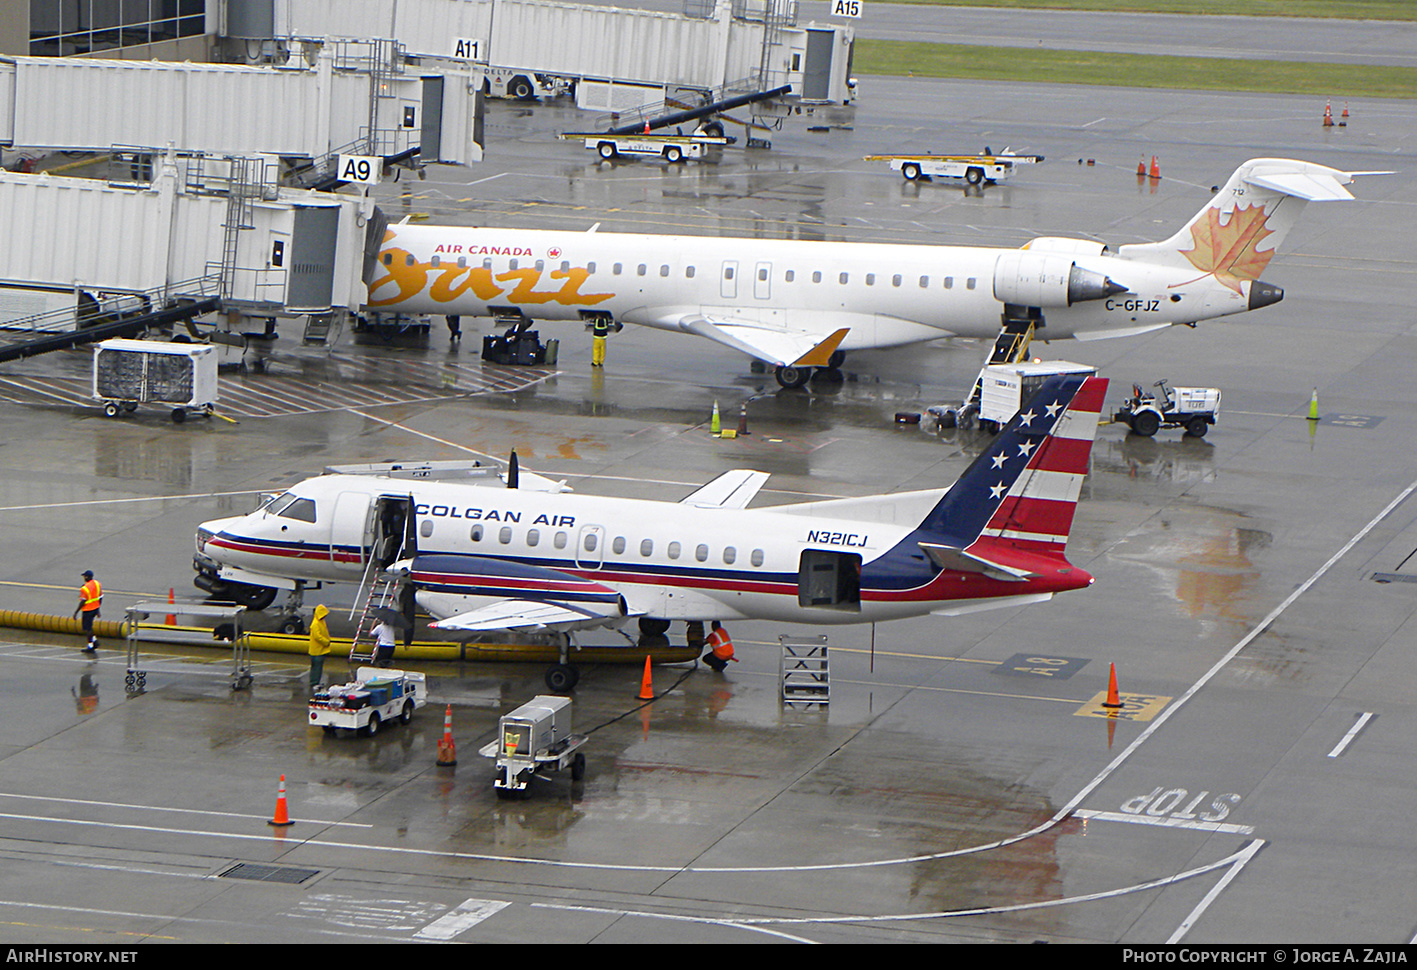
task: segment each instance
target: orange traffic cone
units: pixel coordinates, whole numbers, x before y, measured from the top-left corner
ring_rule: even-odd
[[[1161,177],[1157,157],[1153,155],[1151,158],[1151,162],[1149,174],[1149,178],[1152,180],[1159,180]]]
[[[648,120],[646,120],[644,126],[643,133],[647,135],[651,133],[651,129],[650,124]]]
[[[1331,108],[1331,101],[1326,101],[1323,118],[1323,127],[1330,127],[1334,125]]]
[[[1147,173],[1145,157],[1139,161],[1136,174],[1140,178],[1146,176]]]
[[[165,624],[169,626],[176,626],[176,618],[175,614],[170,612],[166,615]],[[170,588],[168,601],[169,605],[175,605],[175,588]]]
[[[1339,127],[1345,127],[1347,123],[1347,119],[1349,118],[1349,111],[1346,101],[1340,116]]]
[[[281,774],[274,817],[267,821],[269,825],[280,827],[287,827],[293,824],[288,815],[286,791],[286,778]]]
[[[435,763],[439,767],[456,766],[456,747],[452,732],[452,717],[451,704],[446,707],[444,733],[437,746],[437,759]]]
[[[651,660],[648,654],[645,661],[641,687],[639,692],[638,699],[643,700],[654,700],[654,694],[652,686],[651,671]]]
[[[747,415],[746,402],[744,402],[741,407],[738,425],[736,432],[738,436],[744,436],[749,434]]]
[[[1115,662],[1110,667],[1110,671],[1109,684],[1107,698],[1102,706],[1111,709],[1119,709],[1123,706],[1120,700],[1117,684],[1115,668]]]

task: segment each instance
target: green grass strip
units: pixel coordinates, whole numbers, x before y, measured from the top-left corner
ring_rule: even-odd
[[[1417,20],[1417,5],[1410,0],[890,0],[896,2],[941,5],[1027,9],[1051,9],[1087,12],[1130,12],[1172,14],[1242,16],[1267,16],[1408,21]],[[868,11],[872,0],[865,0]]]
[[[1130,87],[1322,95],[1335,98],[1417,98],[1417,68],[1327,63],[1146,55],[1054,50],[1030,47],[1002,47],[856,39],[852,68],[856,74],[1081,84]]]

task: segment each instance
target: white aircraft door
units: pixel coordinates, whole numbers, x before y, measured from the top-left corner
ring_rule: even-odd
[[[724,260],[721,278],[721,297],[725,299],[736,299],[738,264],[737,260]]]
[[[576,549],[576,563],[580,568],[589,569],[598,569],[602,566],[604,557],[605,528],[598,525],[584,525],[579,532]]]
[[[756,299],[765,300],[770,298],[772,266],[771,262],[758,262],[755,270],[754,287],[754,295]]]
[[[360,566],[366,561],[367,550],[372,541],[375,517],[369,494],[356,492],[342,492],[337,495],[330,520],[329,557],[331,561],[336,561],[336,552],[339,547],[358,546]]]

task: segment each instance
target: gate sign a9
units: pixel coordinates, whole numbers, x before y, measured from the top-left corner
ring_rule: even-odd
[[[376,156],[366,156],[339,154],[338,159],[337,175],[341,181],[367,185],[379,185],[383,160]]]

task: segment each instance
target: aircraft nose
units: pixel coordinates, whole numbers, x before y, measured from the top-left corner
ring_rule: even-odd
[[[1283,288],[1256,280],[1250,286],[1248,309],[1254,310],[1280,302],[1283,298],[1284,294]]]

